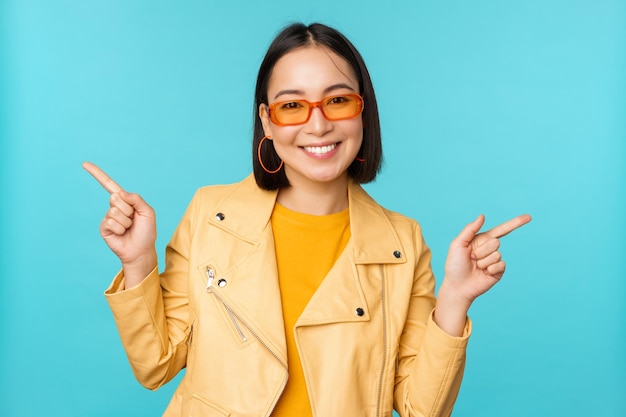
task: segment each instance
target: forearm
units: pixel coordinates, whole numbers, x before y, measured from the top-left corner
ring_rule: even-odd
[[[462,335],[466,325],[467,314],[471,305],[471,301],[454,291],[450,286],[446,285],[445,278],[439,291],[433,319],[440,328],[450,336],[458,337]]]
[[[114,317],[121,340],[136,378],[141,384],[150,389],[155,389],[167,382],[185,365],[186,355],[186,340],[189,329],[184,318],[188,317],[188,311],[186,305],[169,313],[178,322],[183,322],[182,326],[178,326],[169,322],[165,312],[165,302],[160,284],[161,279],[155,268],[148,275],[138,286],[121,291],[125,278],[121,273],[117,275],[109,288],[105,291],[105,295]]]
[[[124,273],[125,289],[133,288],[138,285],[154,270],[158,263],[156,251],[154,248],[132,262],[123,263],[122,268]]]
[[[424,335],[419,344],[410,349],[401,348],[399,364],[396,376],[395,406],[400,416],[434,416],[441,417],[450,415],[459,391],[462,379],[465,362],[465,352],[471,330],[471,323],[468,319],[461,337],[452,337],[435,324],[432,315],[426,323]]]

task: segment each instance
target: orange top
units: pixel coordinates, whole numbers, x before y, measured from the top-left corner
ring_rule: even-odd
[[[276,203],[271,219],[275,243],[275,248],[287,346],[289,378],[282,395],[273,412],[271,417],[290,416],[312,416],[311,408],[303,372],[294,337],[294,326],[309,301],[344,249],[351,236],[349,213],[348,209],[335,214],[320,216],[304,214],[292,211]]]

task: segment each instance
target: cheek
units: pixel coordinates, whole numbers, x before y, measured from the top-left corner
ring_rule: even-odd
[[[363,139],[364,131],[362,120],[360,120],[360,119],[355,121],[355,122],[352,127],[351,125],[350,132],[350,136],[355,137],[360,145]]]
[[[274,145],[277,149],[282,146],[286,146],[294,143],[297,135],[298,135],[299,129],[292,127],[278,127],[276,125],[272,131],[273,135]]]

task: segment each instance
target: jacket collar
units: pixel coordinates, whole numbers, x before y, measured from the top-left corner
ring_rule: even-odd
[[[350,181],[349,186],[349,206],[353,255],[354,262],[358,264],[387,263],[405,263],[404,251],[397,234],[392,226],[386,211],[372,199],[360,185]],[[223,217],[211,216],[209,221],[216,226],[252,244],[258,244],[261,239],[271,217],[277,196],[277,191],[267,191],[258,187],[253,176],[250,175],[236,186],[223,200],[218,203],[216,213],[223,213]]]

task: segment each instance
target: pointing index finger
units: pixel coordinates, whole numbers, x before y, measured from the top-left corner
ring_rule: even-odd
[[[532,220],[531,215],[525,214],[516,217],[489,230],[485,234],[496,238],[500,238],[507,235],[516,229],[528,223]]]
[[[119,185],[112,179],[102,170],[97,166],[89,162],[83,162],[83,168],[89,173],[101,184],[104,189],[110,193],[117,193],[123,190],[121,186]]]

